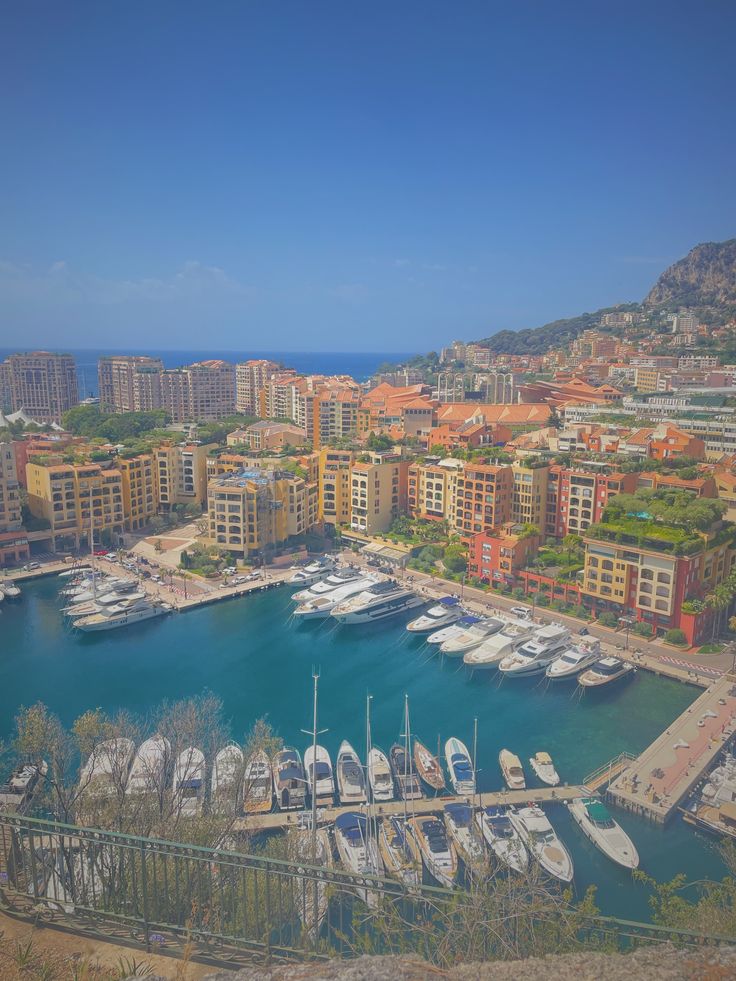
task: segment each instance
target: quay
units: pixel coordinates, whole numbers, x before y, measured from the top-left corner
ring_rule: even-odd
[[[713,683],[642,753],[623,767],[608,786],[607,795],[612,804],[659,824],[666,823],[732,740],[736,731],[736,675],[726,675]]]
[[[487,792],[477,794],[472,797],[445,796],[406,802],[394,801],[371,805],[374,817],[403,816],[405,810],[411,817],[435,814],[441,812],[446,804],[470,804],[476,808],[491,806],[522,805],[533,803],[558,803],[590,795],[590,790],[585,786],[562,785],[557,787],[531,788],[526,790]],[[281,830],[299,826],[300,815],[305,812],[297,810],[293,811],[249,815],[237,818],[232,827],[233,831],[254,833]],[[322,808],[318,809],[318,823],[331,825],[340,814],[365,810],[366,804]]]

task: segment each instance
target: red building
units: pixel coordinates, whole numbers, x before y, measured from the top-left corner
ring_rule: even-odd
[[[494,533],[484,532],[474,535],[470,541],[468,552],[468,571],[470,575],[492,585],[514,586],[518,571],[530,562],[536,554],[542,541],[542,535],[534,535],[521,537],[513,532],[513,525]]]
[[[598,470],[570,468],[559,465],[551,465],[549,469],[547,492],[546,523],[545,530],[547,535],[562,538],[569,534],[581,534],[592,524],[601,520],[603,511],[612,497],[620,493],[633,493],[637,486],[637,473],[607,472],[607,468]]]

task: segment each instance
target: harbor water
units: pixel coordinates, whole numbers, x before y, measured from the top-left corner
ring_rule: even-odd
[[[547,687],[536,678],[500,681],[494,672],[480,672],[471,677],[461,661],[444,659],[403,629],[408,616],[381,624],[339,627],[334,621],[297,623],[290,619],[292,588],[286,587],[173,615],[109,633],[82,635],[65,627],[58,600],[59,580],[53,577],[23,584],[23,600],[0,606],[0,737],[10,737],[17,708],[43,700],[67,725],[86,709],[98,707],[110,712],[123,707],[142,714],[162,701],[210,691],[222,698],[234,737],[240,740],[256,718],[265,715],[285,741],[305,750],[311,721],[313,667],[320,668],[320,727],[329,730],[319,738],[334,756],[342,739],[348,739],[363,754],[366,694],[372,694],[372,741],[386,751],[402,732],[404,693],[409,694],[412,732],[431,748],[454,734],[472,748],[473,718],[478,718],[478,780],[480,790],[501,789],[498,751],[506,746],[522,758],[530,785],[534,779],[527,761],[539,749],[551,753],[563,783],[573,784],[622,751],[639,753],[696,698],[700,690],[642,672],[619,687],[579,698],[574,686]],[[725,872],[714,842],[676,819],[663,829],[618,811],[615,815],[639,848],[642,869],[662,882],[683,871],[690,881],[722,877]],[[604,913],[635,919],[649,919],[648,890],[602,856],[581,834],[562,805],[552,805],[547,812],[575,859],[575,889],[580,896],[589,885],[597,885],[597,902]]]

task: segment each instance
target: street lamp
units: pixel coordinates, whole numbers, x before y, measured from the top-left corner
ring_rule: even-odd
[[[631,626],[634,621],[629,617],[619,617],[619,623],[625,626],[625,650],[628,651],[629,631]]]

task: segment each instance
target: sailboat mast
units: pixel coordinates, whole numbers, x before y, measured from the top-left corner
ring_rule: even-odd
[[[312,856],[312,864],[316,862],[317,839],[317,814],[316,791],[316,759],[317,737],[318,707],[318,688],[319,672],[313,669],[313,727],[312,734],[313,738],[312,745],[313,750],[312,765],[312,797],[311,834]]]
[[[478,723],[477,716],[474,720],[473,756],[473,803],[478,787],[477,764],[477,745]]]
[[[406,825],[408,817],[407,810],[407,802],[406,789],[408,785],[407,775],[407,768],[411,769],[409,754],[410,749],[408,696],[405,692],[404,732],[405,740],[404,774],[404,791],[403,795],[404,815],[404,821]]]

